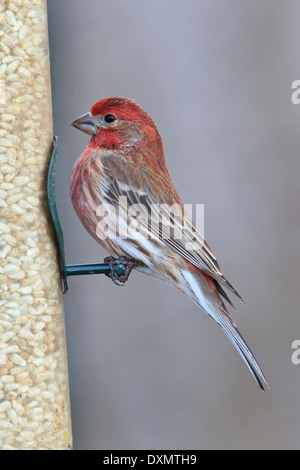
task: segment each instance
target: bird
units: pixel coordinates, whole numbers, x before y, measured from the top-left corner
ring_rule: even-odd
[[[116,284],[124,285],[132,269],[148,274],[173,286],[186,295],[221,327],[250,370],[261,390],[268,388],[268,383],[257,361],[240,333],[225,304],[233,305],[225,289],[234,294],[242,301],[242,297],[228,281],[222,272],[215,256],[200,232],[188,215],[172,180],[167,167],[162,139],[154,121],[143,108],[132,99],[116,96],[101,99],[94,104],[88,112],[78,117],[71,125],[90,136],[87,146],[75,163],[71,174],[70,193],[72,204],[81,222],[90,235],[107,250],[110,256],[106,258],[111,268],[111,277]],[[119,263],[123,263],[127,269],[124,275],[118,275],[115,268]]]

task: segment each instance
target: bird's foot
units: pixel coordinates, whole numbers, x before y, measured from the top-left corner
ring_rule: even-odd
[[[104,262],[109,264],[111,271],[107,276],[111,278],[116,285],[120,286],[124,286],[126,281],[127,281],[132,270],[137,267],[143,265],[140,261],[129,258],[122,256],[117,259],[111,256],[104,258]]]

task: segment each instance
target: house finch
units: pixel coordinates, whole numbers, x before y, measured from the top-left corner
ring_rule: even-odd
[[[98,101],[91,110],[74,121],[72,125],[91,136],[88,145],[76,162],[71,175],[71,200],[77,215],[86,229],[112,255],[109,259],[113,280],[118,284],[124,283],[131,269],[134,268],[168,282],[187,295],[210,316],[218,323],[241,355],[262,390],[268,384],[253,355],[238,331],[224,304],[223,299],[232,304],[223,287],[228,289],[241,298],[222,273],[214,255],[200,233],[185,212],[183,205],[169,174],[165,160],[162,140],[154,122],[146,112],[132,100],[119,97],[111,97]],[[126,272],[123,277],[116,274],[114,268],[120,261],[125,263]],[[101,223],[107,216],[108,224]]]

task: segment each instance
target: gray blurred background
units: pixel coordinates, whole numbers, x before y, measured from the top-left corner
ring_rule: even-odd
[[[55,135],[59,135],[59,154],[57,168],[57,199],[64,232],[67,263],[102,262],[107,253],[85,232],[72,208],[69,196],[69,183],[72,167],[88,141],[88,136],[69,126],[77,116],[86,112],[100,98],[117,95],[133,98],[146,109],[155,121],[163,138],[168,167],[184,203],[205,203],[205,236],[217,256],[224,273],[246,300],[246,307],[233,298],[238,311],[233,316],[267,376],[271,389],[265,393],[260,392],[248,370],[218,326],[182,294],[154,279],[135,272],[125,287],[117,287],[104,275],[70,278],[65,304],[74,444],[79,449],[300,449],[300,367],[292,364],[292,341],[300,339],[300,298],[299,161],[300,139],[299,127],[300,107],[291,103],[291,83],[300,77],[300,5],[298,0],[189,0],[125,0],[104,1],[100,0],[50,0],[48,4]]]

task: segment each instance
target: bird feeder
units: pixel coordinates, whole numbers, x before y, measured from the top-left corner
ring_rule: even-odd
[[[72,447],[72,438],[63,301],[60,277],[60,268],[57,261],[56,241],[47,200],[46,177],[52,150],[53,133],[46,0],[2,0],[0,8],[2,30],[0,40],[0,169],[0,290],[1,296],[0,327],[0,449],[28,449],[32,450],[49,449],[68,449]]]

